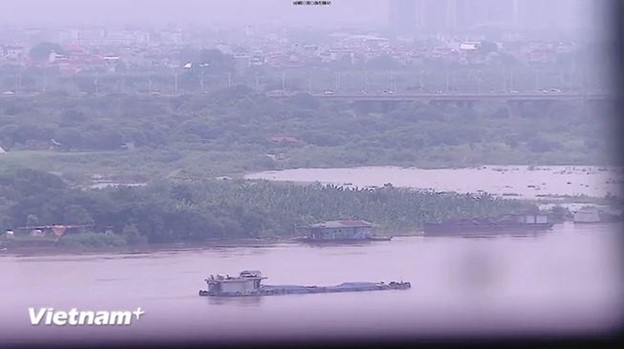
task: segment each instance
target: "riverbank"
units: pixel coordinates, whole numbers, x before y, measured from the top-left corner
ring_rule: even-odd
[[[273,247],[281,245],[303,244],[295,238],[289,237],[281,238],[253,239],[214,239],[206,241],[198,242],[158,243],[148,243],[137,246],[104,246],[100,247],[78,246],[16,246],[9,248],[0,248],[0,257],[5,256],[45,256],[68,255],[80,255],[109,254],[115,255],[138,254],[147,254],[165,252],[178,253],[176,252],[199,251],[209,249],[215,249],[238,248],[245,247],[254,248]],[[328,243],[323,245],[328,246],[334,246],[341,245],[345,246],[354,245],[365,245],[379,243],[381,241],[355,241],[352,243]],[[404,233],[392,235],[392,237],[413,237],[422,236],[422,232],[418,231],[411,233]]]
[[[85,255],[102,253],[111,254],[147,254],[155,252],[169,252],[196,250],[212,248],[251,247],[262,247],[273,246],[278,244],[295,243],[293,239],[226,239],[224,240],[212,240],[199,243],[182,242],[178,243],[148,243],[137,246],[103,246],[99,247],[79,246],[16,246],[8,248],[0,249],[0,256],[5,255],[37,256],[50,255],[60,255],[69,254],[76,255],[87,254]]]

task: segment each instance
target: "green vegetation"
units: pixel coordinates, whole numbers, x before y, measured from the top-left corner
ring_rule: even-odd
[[[87,181],[90,175],[96,173],[121,181],[143,182],[161,178],[200,179],[209,176],[232,175],[255,171],[302,167],[336,167],[370,165],[388,165],[430,167],[468,166],[491,164],[601,165],[610,163],[616,137],[611,135],[613,110],[604,105],[591,105],[581,102],[528,103],[516,105],[494,102],[479,102],[469,105],[436,105],[419,102],[410,102],[389,106],[379,104],[327,102],[303,93],[289,100],[279,101],[254,92],[246,86],[236,86],[205,95],[185,95],[177,97],[135,96],[67,97],[51,95],[0,98],[0,145],[9,152],[0,155],[0,168],[24,166],[62,173],[67,179]],[[271,141],[272,136],[292,136],[298,141]]]
[[[122,247],[126,245],[126,241],[121,236],[112,234],[112,235],[91,232],[87,233],[69,234],[60,238],[57,242],[56,245],[60,247],[72,247],[70,248],[81,247],[97,248],[108,247]]]
[[[93,190],[71,188],[55,175],[28,169],[18,169],[0,174],[0,196],[4,200],[0,206],[0,218],[3,229],[20,227],[35,221],[39,224],[60,224],[93,223],[93,231],[101,232],[111,226],[115,236],[89,233],[63,237],[59,241],[66,245],[105,246],[127,244],[178,242],[198,242],[210,239],[258,238],[291,236],[296,225],[336,219],[366,219],[380,225],[380,233],[414,232],[424,222],[458,218],[496,216],[529,207],[525,202],[497,199],[487,195],[472,195],[426,191],[421,192],[387,186],[377,189],[345,189],[338,187],[315,185],[289,185],[264,182],[207,180],[190,183],[159,182],[143,187],[127,187]]]

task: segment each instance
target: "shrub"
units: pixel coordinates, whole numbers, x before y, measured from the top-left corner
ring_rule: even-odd
[[[104,234],[100,233],[88,232],[86,233],[82,233],[65,235],[57,241],[57,245],[65,247],[120,247],[126,245],[126,241],[121,237],[117,235]]]

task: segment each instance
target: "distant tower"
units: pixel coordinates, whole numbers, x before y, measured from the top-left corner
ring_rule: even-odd
[[[512,21],[513,27],[514,29],[518,29],[520,23],[519,12],[519,0],[511,0],[513,1],[512,6]]]
[[[394,32],[395,35],[409,34],[413,34],[415,29],[418,25],[417,10],[417,0],[389,0],[389,23]]]

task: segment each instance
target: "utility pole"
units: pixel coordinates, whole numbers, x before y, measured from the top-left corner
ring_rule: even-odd
[[[538,91],[539,89],[539,76],[537,68],[535,70],[535,91]]]
[[[513,70],[510,69],[509,72],[509,85],[510,91],[514,90],[513,84],[514,82]]]
[[[178,75],[177,71],[174,75],[174,95],[177,95],[178,93]]]
[[[48,80],[47,71],[45,71],[44,74],[43,89],[42,87],[43,92],[46,92],[47,90],[47,86]]]

